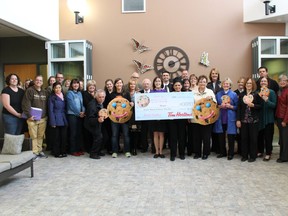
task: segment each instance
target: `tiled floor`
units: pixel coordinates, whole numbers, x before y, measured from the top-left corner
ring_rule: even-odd
[[[231,161],[224,159],[219,159],[213,154],[205,161],[188,157],[183,161],[177,158],[173,163],[169,159],[169,151],[166,150],[166,159],[153,159],[151,153],[139,154],[128,159],[121,155],[113,160],[110,155],[98,160],[89,159],[87,155],[79,157],[68,156],[67,158],[57,159],[51,156],[47,159],[40,159],[34,163],[35,167],[35,178],[29,178],[30,171],[26,170],[0,183],[0,215],[54,215],[68,216],[73,215],[94,215],[98,216],[123,215],[166,215],[170,216],[201,215],[247,215],[251,216],[258,215],[288,215],[288,163],[276,163],[278,148],[274,148],[275,153],[271,161],[265,163],[260,159],[253,163],[241,162],[238,155]]]

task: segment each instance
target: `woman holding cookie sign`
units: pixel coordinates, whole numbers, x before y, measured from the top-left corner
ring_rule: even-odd
[[[121,78],[117,78],[114,82],[113,92],[111,94],[111,99],[112,99],[108,105],[107,109],[111,115],[109,113],[109,118],[111,119],[112,139],[111,137],[112,145],[112,158],[117,158],[118,154],[119,146],[119,139],[120,127],[121,129],[123,134],[124,140],[124,149],[125,155],[127,158],[131,157],[130,149],[129,122],[132,113],[130,108],[134,106],[134,104],[131,100],[131,97],[129,92],[124,92],[124,83],[122,79]]]
[[[260,111],[259,132],[258,137],[258,155],[256,156],[263,156],[264,150],[264,146],[266,152],[265,156],[262,161],[269,161],[271,157],[272,150],[272,146],[274,131],[274,122],[275,120],[274,115],[277,102],[277,98],[275,92],[271,89],[268,88],[269,84],[269,80],[265,77],[261,77],[259,78],[261,89],[260,87],[259,95],[262,99],[263,106],[261,110]]]
[[[247,160],[250,162],[255,162],[257,155],[257,141],[258,133],[259,115],[259,111],[261,108],[261,99],[256,91],[257,87],[255,82],[252,78],[248,78],[245,80],[244,87],[245,89],[243,93],[240,94],[239,99],[237,114],[237,120],[236,124],[238,128],[241,128],[241,141],[242,157],[241,161],[243,162]],[[248,158],[249,155],[249,160]]]
[[[220,154],[216,158],[222,158],[227,156],[226,143],[226,133],[228,138],[228,155],[227,159],[232,160],[234,156],[234,149],[235,135],[237,134],[236,121],[236,112],[238,104],[238,98],[236,93],[230,89],[232,85],[232,82],[230,78],[225,78],[222,82],[222,89],[216,95],[217,102],[220,109],[220,115],[218,119],[214,125],[213,132],[217,134],[218,136]]]
[[[219,114],[218,111],[215,95],[212,90],[207,88],[208,79],[205,75],[201,75],[198,79],[198,89],[192,91],[194,94],[194,100],[195,102],[193,112],[193,118],[191,121],[192,124],[195,124],[195,135],[197,134],[195,146],[195,154],[194,159],[197,159],[201,157],[202,142],[203,144],[203,150],[202,159],[205,160],[207,159],[210,153],[210,141],[212,128],[212,124],[217,120]]]

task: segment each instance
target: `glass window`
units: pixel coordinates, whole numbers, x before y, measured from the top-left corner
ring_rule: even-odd
[[[69,50],[70,58],[72,58],[83,57],[84,55],[84,51],[83,42],[76,42],[74,43],[69,43]]]
[[[133,13],[146,12],[146,0],[122,0],[122,13]]]
[[[79,61],[73,62],[74,61],[70,61],[66,62],[55,62],[51,64],[52,68],[52,74],[55,75],[56,75],[57,72],[61,71],[63,74],[65,79],[70,79],[77,78],[83,80],[84,76],[84,72],[83,74],[84,69],[83,65],[84,65],[83,61]]]
[[[55,44],[51,44],[52,50],[52,56],[50,57],[55,58],[65,58],[65,43],[53,43]]]
[[[261,54],[276,54],[276,39],[262,39],[261,42]]]
[[[280,54],[288,54],[288,39],[281,39],[280,42]]]

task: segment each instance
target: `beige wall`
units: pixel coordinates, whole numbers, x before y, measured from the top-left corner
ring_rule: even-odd
[[[183,49],[189,55],[190,65],[189,73],[204,74],[208,75],[211,68],[218,67],[222,78],[229,76],[235,83],[239,76],[249,76],[252,72],[252,59],[250,42],[257,36],[264,36],[285,35],[285,24],[243,24],[243,0],[217,0],[205,0],[201,1],[181,0],[146,0],[147,13],[131,14],[121,14],[121,0],[86,0],[90,10],[85,16],[85,22],[82,24],[74,25],[74,15],[68,8],[65,0],[60,0],[60,39],[87,39],[93,43],[93,77],[97,81],[99,89],[103,87],[105,79],[121,77],[127,82],[131,74],[136,68],[131,59],[136,59],[148,64],[153,65],[154,58],[158,51],[167,46],[176,46]],[[131,39],[133,37],[151,48],[153,50],[141,54],[133,52]],[[207,67],[199,65],[199,60],[203,51],[208,52],[211,66]],[[141,80],[146,77],[153,79],[156,75],[155,71],[151,71],[141,75]]]

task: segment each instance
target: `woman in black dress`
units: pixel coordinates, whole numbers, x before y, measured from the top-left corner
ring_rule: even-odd
[[[163,150],[164,140],[164,135],[166,131],[166,121],[160,120],[156,120],[152,122],[152,128],[154,143],[155,149],[155,153],[153,157],[156,158],[160,157],[161,158],[165,158],[165,156],[162,151]],[[152,93],[157,93],[166,92],[165,88],[164,90],[163,88],[163,84],[162,80],[158,77],[155,77],[152,83],[153,89],[151,92]]]

